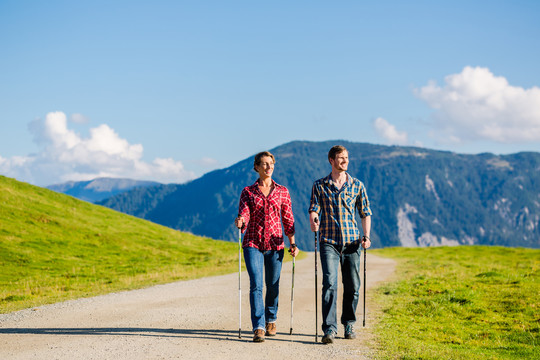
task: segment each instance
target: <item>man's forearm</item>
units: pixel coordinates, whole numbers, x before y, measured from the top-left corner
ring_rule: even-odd
[[[361,219],[361,223],[363,231],[364,236],[368,236],[366,237],[370,238],[371,224],[371,216],[367,216]]]

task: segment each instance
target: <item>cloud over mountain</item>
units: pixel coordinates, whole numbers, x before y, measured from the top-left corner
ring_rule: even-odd
[[[29,124],[29,128],[39,149],[39,153],[26,156],[13,157],[8,159],[0,157],[0,173],[23,180],[44,185],[62,181],[74,180],[78,181],[92,179],[98,177],[119,177],[137,179],[150,179],[164,183],[171,182],[180,183],[194,178],[194,174],[186,170],[181,162],[170,158],[157,158],[150,162],[143,161],[143,146],[139,144],[130,144],[127,140],[120,137],[112,128],[105,124],[89,129],[89,137],[84,137],[69,128],[67,116],[62,112],[52,112],[47,114],[44,120],[38,119]],[[77,114],[71,120],[80,124],[87,121],[83,115]]]
[[[443,86],[439,86],[436,82],[432,81],[425,86],[415,90],[416,96],[424,101],[435,110],[433,116],[435,129],[434,136],[446,141],[459,143],[476,140],[487,140],[502,143],[512,143],[540,141],[540,88],[535,86],[529,89],[510,85],[506,78],[494,75],[487,67],[468,67],[463,68],[462,73],[447,75]]]
[[[401,132],[396,129],[396,127],[383,118],[380,117],[375,120],[373,124],[377,133],[385,139],[388,144],[397,145],[406,145],[408,142],[408,134],[405,132]]]

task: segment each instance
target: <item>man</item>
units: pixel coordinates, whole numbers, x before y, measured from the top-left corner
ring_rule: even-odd
[[[341,268],[343,287],[343,300],[341,322],[345,328],[344,339],[354,339],[356,335],[353,327],[356,321],[356,309],[358,304],[360,284],[360,256],[361,252],[360,243],[363,248],[370,248],[371,212],[368,197],[363,183],[348,174],[347,170],[349,161],[347,148],[340,146],[333,146],[327,156],[333,171],[329,175],[314,182],[312,189],[310,208],[309,207],[311,231],[319,231],[320,247],[320,255],[323,274],[322,304],[323,322],[322,329],[324,333],[322,343],[333,343],[337,332],[337,312],[338,268],[341,263]],[[359,212],[363,234],[361,239],[355,216],[355,208]]]

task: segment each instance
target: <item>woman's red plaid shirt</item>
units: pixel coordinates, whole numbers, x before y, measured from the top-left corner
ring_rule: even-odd
[[[279,250],[284,249],[283,233],[281,223],[281,219],[283,222],[283,228],[287,236],[291,236],[295,233],[294,220],[290,195],[287,188],[278,184],[272,180],[273,185],[273,189],[267,197],[261,192],[257,181],[252,185],[244,188],[240,196],[239,211],[239,216],[242,216],[245,222],[241,232],[245,233],[242,247],[252,247],[257,248],[262,251],[271,250]]]

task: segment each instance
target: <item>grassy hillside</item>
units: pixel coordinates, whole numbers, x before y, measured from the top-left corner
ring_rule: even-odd
[[[0,176],[0,314],[24,308],[75,298],[100,294],[178,280],[232,272],[237,269],[238,244],[221,241],[217,241],[180,232],[42,188],[33,186]]]
[[[390,248],[372,251],[376,254],[397,259],[398,265],[394,281],[378,289],[376,298],[381,307],[378,312],[381,316],[376,330],[379,341],[379,359],[540,359],[540,250],[477,246],[457,247],[413,248]]]

